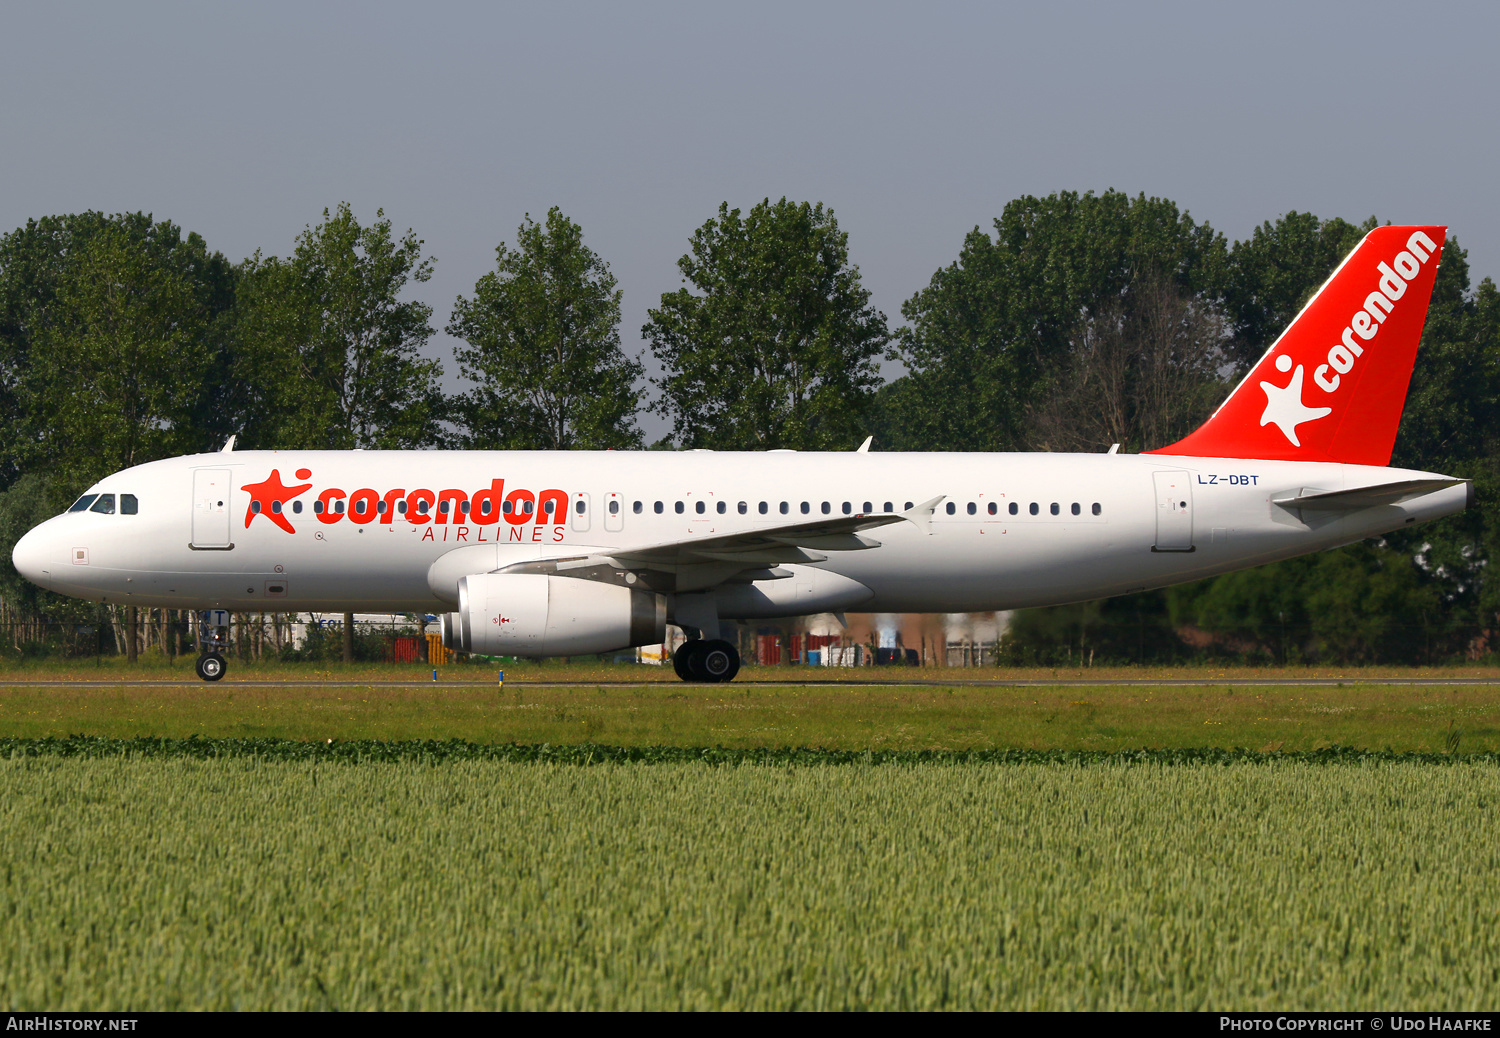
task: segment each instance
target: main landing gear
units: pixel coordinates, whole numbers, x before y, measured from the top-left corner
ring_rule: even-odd
[[[198,677],[203,681],[212,682],[220,680],[227,671],[227,662],[223,652],[228,647],[228,633],[229,613],[224,610],[206,610],[198,615],[200,642],[205,652],[197,659],[195,669]]]
[[[732,681],[740,667],[739,653],[731,642],[718,639],[709,640],[695,639],[683,643],[673,656],[673,666],[678,678],[688,682],[716,683]]]

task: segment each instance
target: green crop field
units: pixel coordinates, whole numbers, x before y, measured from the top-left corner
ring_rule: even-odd
[[[1066,758],[964,763],[787,755],[761,763],[621,762],[618,752],[590,765],[481,759],[427,750],[357,764],[327,748],[229,746],[124,756],[116,749],[9,743],[0,762],[0,999],[8,1009],[863,1008],[1490,1009],[1500,976],[1500,852],[1494,839],[1500,771],[1493,757],[1438,763],[1342,754],[1316,759]]]

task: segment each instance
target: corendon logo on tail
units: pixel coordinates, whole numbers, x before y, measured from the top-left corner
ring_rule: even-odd
[[[1175,444],[1144,453],[1199,457],[1276,459],[1388,465],[1446,236],[1444,226],[1385,226],[1370,230],[1219,409],[1200,428]]]
[[[1338,391],[1342,376],[1348,375],[1365,353],[1365,344],[1373,340],[1406,291],[1408,283],[1416,279],[1423,266],[1437,251],[1437,245],[1423,231],[1417,231],[1409,237],[1406,249],[1398,252],[1390,261],[1376,264],[1377,290],[1370,292],[1342,329],[1339,342],[1327,350],[1327,362],[1318,366],[1313,373],[1313,382],[1325,395]],[[1283,388],[1266,381],[1258,383],[1266,395],[1266,406],[1260,425],[1275,424],[1294,446],[1301,446],[1297,433],[1297,426],[1326,416],[1334,410],[1330,406],[1306,406],[1303,401],[1304,366],[1299,363],[1290,382]],[[1275,358],[1275,367],[1285,373],[1293,367],[1292,356],[1282,353]]]
[[[376,522],[389,525],[403,523],[426,528],[421,539],[480,543],[497,540],[542,542],[546,528],[552,527],[551,541],[562,541],[570,494],[555,488],[536,493],[519,488],[506,492],[504,479],[492,479],[489,486],[471,494],[459,489],[359,489],[349,492],[334,486],[316,492],[309,506],[301,497],[314,486],[310,469],[298,468],[294,475],[301,485],[284,484],[279,469],[273,469],[266,480],[242,487],[251,497],[244,520],[247,529],[259,515],[291,534],[297,531],[287,515],[303,516],[309,512],[320,524],[331,525],[346,521],[361,525]]]

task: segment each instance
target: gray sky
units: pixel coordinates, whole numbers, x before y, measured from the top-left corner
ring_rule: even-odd
[[[420,292],[444,324],[455,295],[469,291],[523,217],[560,205],[614,270],[625,293],[624,344],[634,353],[647,307],[680,283],[674,263],[721,201],[746,208],[765,197],[825,202],[834,209],[877,305],[896,323],[901,302],[956,256],[964,233],[989,222],[1018,194],[1112,188],[1167,197],[1235,239],[1292,208],[1328,217],[1447,223],[1469,253],[1475,279],[1500,274],[1500,213],[1496,189],[1497,4],[785,4],[747,4],[6,4],[0,8],[0,230],[52,212],[145,210],[198,233],[229,258],[290,252],[295,235],[342,199],[367,223],[377,208],[424,239],[437,274]]]

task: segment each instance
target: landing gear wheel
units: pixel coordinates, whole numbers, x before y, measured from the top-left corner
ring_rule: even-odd
[[[227,663],[223,656],[216,653],[210,653],[199,657],[196,663],[196,672],[199,678],[208,682],[219,681],[227,671]]]
[[[701,640],[691,640],[683,643],[673,654],[672,663],[676,674],[681,680],[689,682],[703,680],[695,675],[695,661],[704,644]]]
[[[736,675],[740,666],[740,659],[737,650],[730,642],[716,639],[704,642],[691,663],[696,680],[716,683],[731,681]]]

